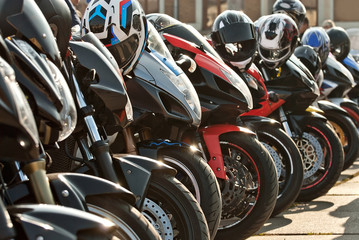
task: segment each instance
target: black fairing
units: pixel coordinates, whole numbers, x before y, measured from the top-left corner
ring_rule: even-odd
[[[134,76],[133,78],[126,80],[127,91],[133,107],[135,124],[137,120],[140,121],[147,116],[146,113],[153,113],[161,115],[162,118],[176,120],[185,122],[190,123],[192,120],[190,116],[186,110],[185,106],[172,95],[165,90],[157,86],[146,79],[140,77]]]
[[[0,2],[0,27],[4,37],[14,35],[16,35],[25,39],[43,53],[45,53],[59,68],[61,65],[61,58],[57,44],[50,27],[48,24],[46,19],[37,5],[33,0],[4,0]]]
[[[303,111],[316,100],[319,95],[318,87],[312,78],[309,78],[307,74],[295,63],[296,61],[287,60],[285,64],[281,68],[281,72],[279,77],[276,76],[277,72],[271,72],[264,68],[262,68],[267,74],[270,80],[265,83],[268,91],[273,91],[278,94],[280,98],[286,101],[284,108],[289,109],[296,111]]]
[[[0,119],[0,131],[1,135],[0,142],[0,155],[2,159],[13,160],[32,160],[38,158],[39,154],[38,144],[34,138],[28,130],[19,122],[18,114],[16,108],[15,99],[10,90],[8,85],[4,82],[6,78],[14,79],[15,77],[13,69],[0,57]],[[20,142],[24,143],[21,146]]]
[[[81,66],[89,70],[94,69],[96,70],[96,79],[89,83],[84,84],[89,84],[89,88],[102,100],[105,105],[107,109],[116,114],[120,114],[124,109],[128,101],[128,98],[122,77],[105,55],[93,45],[89,43],[85,42],[80,42],[70,41],[70,47],[74,52]],[[96,110],[96,102],[91,101],[91,99],[87,99],[90,103],[94,105]],[[84,75],[78,77],[79,81],[83,80]],[[122,127],[127,124],[127,122],[121,122]]]
[[[61,118],[59,113],[63,107],[60,96],[53,81],[52,73],[46,61],[45,56],[42,56],[29,47],[26,42],[12,38],[11,40],[7,39],[5,41],[14,58],[14,62],[13,67],[15,71],[17,80],[25,93],[29,98],[30,105],[35,113],[35,117],[39,127],[39,121],[45,121],[47,125],[56,130],[51,132],[53,140],[58,139],[58,135],[62,128]]]
[[[323,68],[324,76],[324,80],[327,80],[335,83],[339,85],[328,95],[329,98],[340,97],[338,98],[344,97],[348,91],[354,87],[354,80],[353,76],[347,68],[343,66],[340,62],[331,57],[329,57],[326,61],[325,67]]]

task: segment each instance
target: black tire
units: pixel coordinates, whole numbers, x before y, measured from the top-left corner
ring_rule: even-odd
[[[327,193],[332,186],[336,183],[341,173],[344,162],[344,155],[342,146],[337,135],[329,124],[319,119],[314,119],[305,125],[302,138],[295,138],[294,140],[302,154],[304,166],[304,178],[302,188],[297,200],[298,201],[310,201]]]
[[[221,217],[222,207],[222,202],[220,188],[215,174],[204,159],[193,152],[189,150],[174,148],[166,148],[160,150],[158,159],[171,166],[177,170],[176,178],[189,190],[199,203],[205,215],[212,240],[217,232]]]
[[[359,128],[359,107],[353,104],[343,102],[340,106],[347,111],[347,112],[350,116],[354,123],[358,130]]]
[[[171,239],[187,239],[192,240],[203,239],[208,240],[210,237],[206,220],[203,212],[197,201],[185,186],[174,177],[163,175],[158,176],[154,175],[151,178],[142,213],[153,224],[164,240]],[[173,229],[173,234],[169,235],[171,229]]]
[[[343,170],[349,168],[359,156],[359,135],[356,127],[351,118],[343,114],[337,112],[325,111],[325,115],[329,121],[332,125],[340,140],[344,150],[344,161]]]
[[[155,229],[141,213],[136,209],[132,206],[122,200],[116,199],[112,196],[105,196],[91,196],[86,199],[87,206],[89,210],[89,212],[105,218],[114,222],[118,227],[115,235],[120,239],[132,240],[136,239],[159,240],[161,239],[159,235]]]
[[[265,125],[260,127],[256,131],[259,141],[264,145],[271,155],[276,165],[279,188],[276,205],[271,216],[275,216],[289,208],[291,204],[295,201],[301,191],[304,175],[303,161],[302,160],[301,154],[293,140],[281,129],[277,127],[269,126]]]
[[[255,135],[235,132],[231,132],[220,135],[220,143],[227,174],[228,180],[218,179],[221,187],[223,204],[222,217],[219,230],[215,239],[237,239],[245,239],[249,237],[259,230],[271,215],[275,205],[278,193],[278,184],[276,170],[273,160],[266,149],[257,139]]]

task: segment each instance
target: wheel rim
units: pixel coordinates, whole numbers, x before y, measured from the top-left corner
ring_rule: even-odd
[[[274,146],[270,146],[270,145],[264,142],[261,142],[262,145],[267,149],[274,161],[277,173],[277,180],[278,178],[278,181],[282,174],[285,174],[285,171],[282,172],[282,156],[279,156],[279,155]]]
[[[177,174],[176,177],[181,183],[185,185],[188,189],[195,197],[198,203],[201,203],[200,193],[200,189],[195,177],[191,171],[187,168],[187,166],[180,161],[172,157],[167,156],[163,156],[163,160],[166,164],[167,161],[171,165],[177,170]]]
[[[136,239],[140,240],[141,238],[127,225],[125,221],[110,212],[105,209],[98,206],[94,205],[88,203],[87,206],[89,210],[89,212],[94,214],[105,218],[111,221],[116,225],[123,231],[121,232],[117,231],[116,234],[120,239]]]
[[[237,224],[245,219],[253,209],[257,202],[260,190],[260,182],[259,173],[255,163],[249,154],[240,147],[231,143],[220,141],[226,172],[228,179],[224,180],[220,179],[219,182],[222,192],[223,209],[222,214],[222,218],[219,229],[229,228]]]
[[[304,132],[302,138],[297,138],[296,140],[296,144],[302,155],[303,162],[304,166],[304,179],[308,178],[312,176],[317,172],[321,165],[323,161],[323,150],[320,143],[319,142],[314,136],[306,132]]]
[[[341,143],[344,148],[348,145],[348,140],[344,131],[342,127],[340,127],[337,123],[330,121],[329,121],[330,123],[333,127],[339,138]]]
[[[303,181],[302,190],[310,188],[318,184],[325,178],[328,173],[329,169],[332,165],[333,157],[332,149],[329,141],[325,135],[317,128],[312,126],[307,126],[310,132],[304,132],[301,139],[297,138],[295,140],[296,143],[301,152],[305,167],[304,179]],[[299,140],[306,139],[308,143],[308,152],[313,153],[314,157],[306,159],[305,152],[303,151],[301,146],[305,146],[305,143],[302,144]],[[307,167],[305,163],[309,163],[309,167],[311,171],[306,171]]]
[[[163,240],[172,240],[173,238],[173,229],[171,223],[170,216],[168,216],[158,204],[151,200],[147,198],[146,198],[144,202],[143,212],[142,213],[146,218],[154,227],[157,231]]]

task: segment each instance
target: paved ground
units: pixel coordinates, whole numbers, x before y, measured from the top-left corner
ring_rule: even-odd
[[[308,203],[296,203],[289,209],[278,216],[270,219],[267,222],[256,235],[249,238],[249,240],[312,240],[359,240],[359,159],[351,167],[343,172],[338,182],[327,194]]]

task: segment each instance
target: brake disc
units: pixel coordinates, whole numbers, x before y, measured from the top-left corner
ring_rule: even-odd
[[[308,178],[312,176],[317,172],[321,165],[324,159],[323,153],[323,149],[321,145],[317,139],[312,135],[306,132],[304,132],[302,138],[297,138],[295,142],[302,155],[303,162],[304,168],[304,179]]]
[[[142,213],[146,218],[154,227],[157,231],[163,240],[171,240],[174,238],[172,225],[170,219],[170,218],[158,204],[151,200],[147,198],[145,198],[144,203],[144,205]]]
[[[278,153],[273,147],[266,143],[262,142],[260,143],[267,149],[274,161],[277,173],[277,178],[278,180],[281,175],[282,171],[282,160]]]

